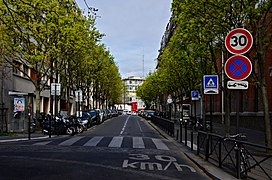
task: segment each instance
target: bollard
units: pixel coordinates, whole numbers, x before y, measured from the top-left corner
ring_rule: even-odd
[[[180,123],[180,143],[182,143],[182,123]]]
[[[176,133],[177,131],[176,136],[176,140],[178,140],[179,134],[179,130],[177,129]]]
[[[193,131],[191,131],[191,149],[193,152]]]
[[[187,146],[187,121],[185,121],[185,146]]]

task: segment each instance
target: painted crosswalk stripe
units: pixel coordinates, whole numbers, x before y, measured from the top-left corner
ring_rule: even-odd
[[[144,142],[142,137],[133,137],[133,148],[145,148]]]
[[[96,136],[94,137],[84,144],[83,146],[95,146],[105,137],[101,136]]]
[[[155,145],[157,149],[164,150],[169,150],[169,148],[163,143],[161,139],[158,139],[152,138],[152,140]]]
[[[42,142],[38,142],[32,145],[46,145],[52,142],[53,141],[44,141]]]
[[[124,138],[120,136],[117,136],[113,137],[113,138],[109,145],[107,146],[110,147],[121,147],[123,139]]]
[[[85,137],[83,136],[76,136],[78,137],[74,137],[70,139],[66,140],[59,144],[61,146],[70,146],[81,139]]]

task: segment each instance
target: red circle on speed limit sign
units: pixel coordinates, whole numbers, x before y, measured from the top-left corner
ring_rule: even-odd
[[[253,38],[251,34],[248,30],[242,28],[238,28],[229,32],[225,40],[225,45],[228,51],[233,54],[243,54],[247,52],[252,46],[253,42]]]

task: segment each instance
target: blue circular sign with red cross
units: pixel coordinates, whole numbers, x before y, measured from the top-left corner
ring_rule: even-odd
[[[252,71],[252,64],[250,60],[246,57],[242,55],[234,55],[227,60],[225,64],[225,72],[228,77],[233,80],[237,80],[237,81],[246,79],[251,73]]]

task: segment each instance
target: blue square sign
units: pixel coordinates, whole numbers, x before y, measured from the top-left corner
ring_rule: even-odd
[[[191,91],[191,99],[194,100],[199,100],[199,91]]]
[[[204,94],[218,94],[218,76],[216,75],[204,75],[203,78]]]

